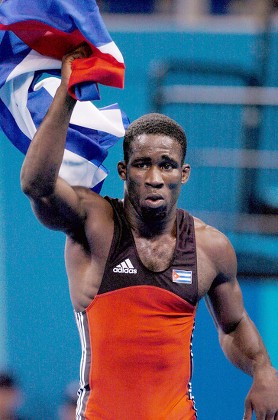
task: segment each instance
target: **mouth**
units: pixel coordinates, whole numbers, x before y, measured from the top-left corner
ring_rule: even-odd
[[[163,196],[162,196],[158,194],[149,194],[145,199],[145,201],[148,205],[153,206],[161,205],[161,204],[164,200]]]

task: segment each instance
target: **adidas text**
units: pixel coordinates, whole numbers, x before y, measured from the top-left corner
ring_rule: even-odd
[[[131,268],[115,267],[114,269],[113,267],[113,272],[118,273],[135,274],[137,273],[137,269]]]
[[[138,273],[137,272],[137,269],[135,269],[129,258],[127,258],[115,267],[113,268],[113,272],[116,273],[134,274]]]

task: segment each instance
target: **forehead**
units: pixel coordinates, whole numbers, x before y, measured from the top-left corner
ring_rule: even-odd
[[[150,157],[154,155],[168,155],[174,158],[179,159],[181,155],[182,150],[181,146],[177,140],[171,137],[165,135],[155,134],[142,134],[134,139],[131,145],[131,157],[146,156]]]

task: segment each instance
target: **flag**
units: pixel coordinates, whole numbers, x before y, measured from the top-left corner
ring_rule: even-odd
[[[26,1],[18,0],[3,0],[0,6],[0,30],[11,30],[29,47],[43,55],[61,60],[64,55],[83,42],[87,43],[91,48],[93,52],[92,56],[75,62],[69,84],[69,90],[73,97],[85,100],[92,100],[97,98],[97,90],[92,90],[92,82],[97,82],[106,85],[122,88],[124,84],[124,61],[121,53],[108,32],[100,14],[95,0],[30,0]]]
[[[60,83],[61,58],[50,54],[39,47],[34,50],[31,37],[30,46],[26,32],[31,33],[31,28],[27,29],[21,20],[26,2],[21,3],[18,22],[24,26],[19,25],[18,36],[12,31],[0,31],[0,124],[7,137],[21,152],[26,153],[30,143],[50,104]],[[77,101],[70,123],[60,175],[72,185],[82,185],[99,192],[102,184],[108,172],[102,164],[108,153],[108,149],[112,146],[122,137],[129,122],[127,117],[116,104],[99,109],[89,100]],[[104,77],[85,82],[86,91],[82,90],[84,75],[88,76],[86,70],[83,75],[76,70],[78,82],[72,85],[79,91],[79,99],[86,99],[88,95],[98,96],[94,82],[103,82],[111,76],[109,84],[117,86],[118,74],[114,83],[111,68],[108,73],[106,64],[102,69],[101,64],[97,71]],[[10,6],[10,12],[15,13],[17,9],[11,10],[14,5],[20,3],[14,0],[2,3],[0,7],[0,29],[8,23],[17,31],[15,14],[10,16],[4,6]],[[105,40],[109,40],[106,29],[98,24],[100,16],[95,14],[97,21],[90,21],[93,29],[95,23],[98,29],[92,30],[94,36],[98,30],[100,44]],[[73,7],[74,1],[46,1],[48,9],[53,4],[60,6],[60,14],[64,6],[67,10],[68,3]],[[29,0],[28,5],[33,2],[34,10],[29,5],[28,10],[34,11],[33,20],[38,17],[38,2]],[[68,48],[68,38],[61,36],[57,42],[60,51],[65,40],[65,48]],[[47,34],[40,32],[41,27],[31,26],[34,30],[37,41],[39,32],[43,40]],[[85,2],[80,1],[81,8],[84,13]],[[74,9],[71,9],[71,19],[74,20]],[[51,15],[45,19],[50,26]],[[53,24],[57,25],[57,14]],[[75,35],[72,43],[76,40],[76,28]],[[89,5],[95,2],[88,1]],[[105,29],[103,34],[100,28]],[[76,45],[80,43],[80,37]],[[63,30],[68,29],[62,26]],[[71,92],[72,96],[77,95]],[[25,14],[28,23],[28,18]]]
[[[192,271],[188,271],[184,270],[173,269],[172,272],[172,281],[176,283],[187,284],[192,284]]]

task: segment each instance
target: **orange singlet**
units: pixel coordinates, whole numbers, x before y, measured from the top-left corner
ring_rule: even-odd
[[[137,253],[132,234],[125,218],[121,201],[109,199],[114,210],[115,227],[113,239],[101,286],[97,295],[84,313],[75,313],[82,346],[82,355],[80,367],[80,386],[77,413],[77,420],[193,420],[197,418],[191,391],[190,381],[192,372],[191,364],[192,360],[191,345],[197,303],[197,272],[194,224],[192,216],[181,210],[177,210],[177,243],[171,266],[162,272],[152,272],[143,265]]]

